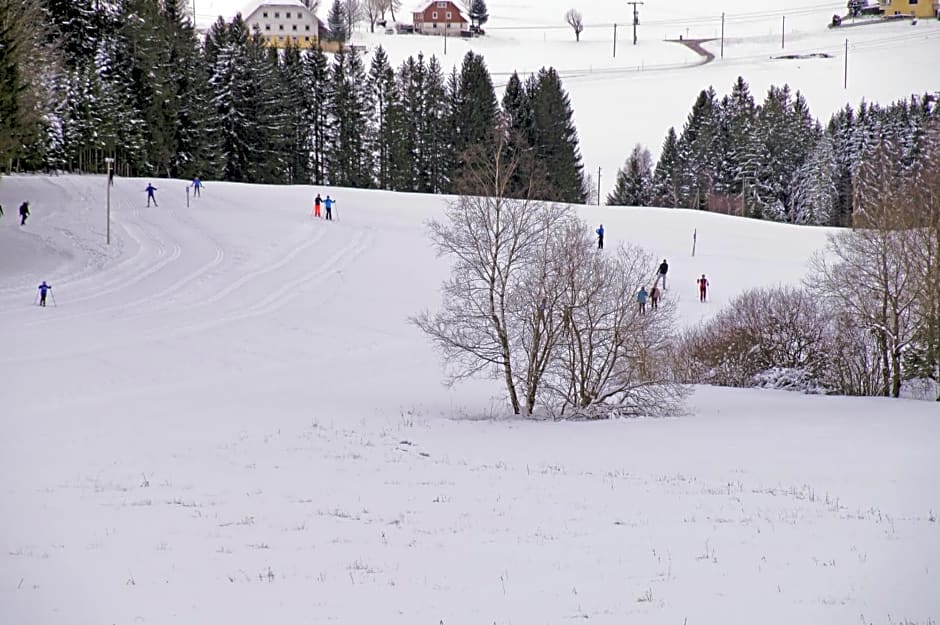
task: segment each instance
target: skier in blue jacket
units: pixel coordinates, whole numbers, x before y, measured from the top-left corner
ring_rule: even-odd
[[[328,194],[323,202],[325,209],[325,220],[332,220],[332,207],[335,202]]]
[[[156,201],[154,193],[157,189],[149,182],[145,190],[147,193],[147,206],[150,207],[150,201],[153,200],[154,206],[157,207],[158,205]]]
[[[646,306],[648,295],[648,293],[645,287],[641,287],[636,296],[640,314],[645,314],[646,310]]]
[[[598,238],[598,249],[604,249],[604,228],[602,223],[596,231]]]
[[[40,300],[39,305],[45,307],[46,305],[47,292],[53,288],[44,281],[38,287],[40,294]]]

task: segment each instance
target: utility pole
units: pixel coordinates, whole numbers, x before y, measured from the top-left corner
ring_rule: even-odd
[[[845,57],[844,70],[844,89],[847,89],[847,82],[848,60],[848,40],[846,37],[845,44],[845,51],[844,53]]]
[[[639,23],[639,19],[638,10],[637,6],[645,4],[644,2],[640,1],[631,1],[626,3],[633,6],[633,45],[637,45],[637,26]]]
[[[106,241],[108,245],[110,245],[111,239],[111,219],[110,215],[111,209],[111,198],[112,174],[112,166],[114,159],[110,157],[106,157],[105,160],[107,167],[106,183],[107,187],[107,214]]]
[[[600,206],[601,200],[601,172],[602,170],[600,166],[598,168],[598,172],[597,195],[597,205]]]
[[[721,32],[720,55],[723,60],[724,44],[725,18],[725,13],[723,11],[721,18]]]
[[[613,58],[616,58],[617,38],[617,30],[618,26],[615,22],[613,26],[614,27],[613,42]]]
[[[781,42],[781,49],[784,49],[785,43],[785,19],[786,19],[785,15],[783,16],[782,17],[782,21]]]

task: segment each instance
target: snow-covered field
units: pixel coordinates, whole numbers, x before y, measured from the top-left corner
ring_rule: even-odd
[[[340,219],[331,223],[310,218],[311,188],[209,183],[187,209],[184,181],[157,180],[159,208],[145,208],[144,179],[117,179],[113,192],[113,243],[106,247],[104,177],[19,177],[0,179],[0,313],[0,622],[14,624],[205,623],[559,624],[574,620],[605,624],[934,623],[940,618],[940,461],[940,415],[934,402],[815,397],[776,392],[697,388],[682,419],[549,424],[505,419],[498,384],[484,380],[445,390],[436,354],[405,317],[438,302],[438,285],[448,269],[427,244],[422,222],[439,211],[446,198],[334,189]],[[588,208],[581,215],[608,228],[608,245],[631,240],[670,260],[671,289],[685,324],[709,315],[746,287],[800,281],[808,257],[825,244],[826,229],[801,228],[690,211]],[[696,302],[694,277],[706,271],[712,283],[712,302]],[[39,281],[51,282],[57,305],[32,306]],[[11,214],[24,198],[34,213],[24,229]],[[690,257],[692,230],[699,232],[696,256]]]
[[[848,104],[856,107],[862,99],[885,104],[917,94],[940,92],[940,21],[923,19],[913,26],[909,21],[828,29],[832,14],[846,14],[846,1],[800,0],[784,3],[765,0],[721,0],[715,3],[684,0],[654,0],[639,7],[638,45],[633,45],[632,8],[622,0],[591,0],[590,4],[564,0],[488,0],[487,36],[470,40],[449,37],[446,43],[440,36],[369,34],[368,24],[360,25],[352,40],[370,50],[382,44],[394,65],[419,52],[437,56],[448,73],[470,49],[485,57],[500,99],[508,76],[515,70],[524,76],[548,65],[557,68],[570,95],[586,170],[596,178],[600,166],[602,197],[614,187],[615,175],[637,142],[644,144],[657,156],[668,127],[681,128],[699,91],[713,85],[720,96],[729,92],[739,74],[748,81],[756,101],[762,101],[770,85],[787,83],[804,94],[814,115],[825,125],[832,113]],[[239,10],[246,14],[253,3],[242,0],[199,0],[196,7],[197,23],[206,28],[221,14],[228,20]],[[718,57],[708,65],[698,66],[702,59],[686,47],[671,41],[679,38],[716,39],[703,45]],[[578,44],[563,17],[572,6],[583,12],[585,29]],[[781,61],[775,55],[825,53],[832,57]],[[410,9],[428,2],[405,2],[398,21],[411,23]],[[847,89],[844,82],[846,39],[849,43]],[[332,0],[323,0],[320,15],[325,19]],[[725,17],[723,58],[720,43],[723,12]],[[616,53],[614,57],[614,23],[618,24]]]

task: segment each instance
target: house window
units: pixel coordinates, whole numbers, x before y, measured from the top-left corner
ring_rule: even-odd
[[[439,25],[435,22],[436,23],[432,23],[432,28],[436,29],[438,26]]]
[[[909,0],[909,4],[912,5],[916,5],[918,4],[918,0]]]
[[[282,31],[284,30],[284,25],[282,24],[280,25],[279,26],[279,30]]]
[[[452,18],[452,12],[448,11],[447,13],[446,11],[446,18],[447,20],[451,20]]]
[[[263,12],[263,18],[268,18],[268,12],[264,11],[266,12]]]
[[[270,25],[268,24],[265,25],[265,30],[268,31],[270,31]]]
[[[447,4],[447,2],[444,2],[442,1],[437,3],[437,7],[440,8],[446,8]]]
[[[290,19],[291,17],[291,13],[287,11],[285,15],[286,19]]]
[[[434,20],[438,19],[438,12],[434,11],[433,13],[432,11],[432,19]]]
[[[295,31],[297,30],[297,25],[295,24],[293,25],[292,26],[292,30]]]
[[[307,43],[308,42],[310,41],[310,37],[309,36],[305,36],[304,39]]]
[[[278,19],[280,18],[280,14],[279,12],[275,12],[274,15],[275,18]]]
[[[305,25],[305,29],[306,31],[310,31],[310,25],[308,24],[309,25]]]

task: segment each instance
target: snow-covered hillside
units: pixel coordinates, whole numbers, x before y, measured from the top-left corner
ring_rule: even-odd
[[[751,623],[934,623],[940,616],[936,577],[940,571],[940,422],[933,402],[816,397],[776,392],[697,388],[683,419],[548,424],[505,419],[498,383],[482,380],[445,390],[436,353],[405,318],[423,307],[436,307],[446,267],[426,241],[423,223],[447,198],[308,187],[265,187],[209,182],[187,209],[184,181],[156,180],[158,208],[146,208],[143,179],[117,179],[112,195],[113,243],[105,246],[105,178],[16,176],[0,178],[0,312],[0,542],[0,622],[26,625],[124,623],[338,623],[554,624],[576,619],[605,624]],[[677,210],[583,208],[585,221],[605,224],[609,246],[629,240],[670,261],[671,289],[685,324],[706,317],[747,287],[800,281],[808,257],[824,245],[826,231]],[[330,223],[309,216],[314,191],[338,198],[338,220]],[[694,277],[704,271],[711,278],[713,301],[696,302]],[[45,309],[32,305],[41,279],[52,283],[55,300]],[[24,228],[10,213],[28,199],[34,212]],[[692,231],[698,232],[696,256],[690,257]]]
[[[486,36],[470,40],[449,38],[435,36],[370,34],[367,24],[361,25],[352,40],[372,51],[378,45],[385,47],[394,66],[418,52],[437,56],[447,73],[470,49],[484,56],[500,97],[507,78],[514,70],[525,76],[547,65],[557,68],[570,95],[586,171],[596,176],[600,166],[602,198],[614,187],[615,175],[637,141],[657,155],[669,126],[681,128],[699,91],[713,85],[720,95],[728,93],[737,76],[743,76],[760,102],[770,86],[787,83],[804,94],[814,115],[825,125],[832,113],[848,104],[855,106],[863,99],[884,104],[940,89],[936,69],[940,53],[940,20],[921,20],[914,26],[909,21],[828,29],[832,15],[846,13],[846,1],[801,0],[794,3],[745,0],[723,0],[719,3],[658,0],[641,5],[637,46],[633,45],[631,6],[620,0],[593,0],[584,7],[566,0],[531,2],[490,0]],[[246,7],[244,0],[200,0],[196,10],[197,22],[207,28],[221,13],[227,20]],[[578,44],[563,17],[573,5],[584,14],[585,29]],[[717,57],[703,66],[703,58],[673,40],[680,39],[714,39],[703,45]],[[776,59],[780,55],[826,53],[832,58]],[[410,24],[412,3],[405,3],[397,19]],[[848,81],[844,81],[846,40],[848,44]],[[616,53],[614,57],[614,23],[618,24]],[[332,2],[321,2],[322,18]],[[723,56],[721,42],[723,12],[725,16]]]

